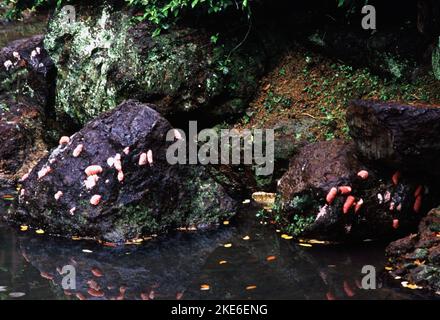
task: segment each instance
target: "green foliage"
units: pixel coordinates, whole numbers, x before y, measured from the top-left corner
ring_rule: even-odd
[[[129,7],[137,8],[141,10],[141,14],[134,17],[138,21],[148,21],[154,24],[158,27],[153,35],[158,35],[161,30],[168,29],[171,24],[185,11],[199,9],[210,14],[221,13],[230,7],[234,7],[249,14],[249,5],[248,0],[124,0]],[[6,0],[3,4],[7,9],[5,16],[10,19],[18,18],[24,10],[35,10],[43,6],[52,7],[75,3],[75,1],[61,0]],[[217,38],[212,39],[216,41]]]

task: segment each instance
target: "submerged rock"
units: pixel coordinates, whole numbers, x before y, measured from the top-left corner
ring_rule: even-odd
[[[279,196],[272,213],[286,231],[296,236],[336,241],[394,237],[404,234],[415,228],[423,215],[438,201],[436,197],[438,192],[433,188],[416,179],[399,173],[382,171],[365,165],[356,156],[354,143],[337,140],[314,143],[301,148],[290,164],[289,169],[279,182]]]
[[[253,42],[249,40],[238,49],[232,50],[240,41],[238,34],[225,38],[226,44],[215,45],[209,40],[212,33],[202,29],[175,26],[155,37],[152,36],[156,27],[146,23],[133,23],[130,13],[103,5],[90,7],[84,6],[77,9],[77,18],[75,23],[68,23],[60,12],[56,12],[50,22],[48,31],[44,43],[58,69],[56,108],[58,112],[67,112],[70,116],[83,123],[110,109],[122,101],[129,98],[155,104],[160,113],[166,117],[180,113],[196,110],[205,112],[211,116],[222,116],[241,112],[257,87],[257,80],[264,70],[263,64],[266,54],[260,42]]]
[[[225,192],[222,187],[207,174],[204,166],[170,165],[166,159],[166,151],[173,142],[166,142],[167,132],[172,129],[171,125],[148,105],[144,105],[131,100],[123,103],[113,110],[90,122],[81,130],[68,139],[61,139],[63,143],[47,157],[41,160],[23,183],[19,199],[19,210],[9,212],[7,219],[40,227],[48,232],[68,236],[76,235],[99,238],[108,241],[117,242],[147,234],[164,231],[171,228],[195,226],[206,227],[232,215],[235,209],[235,203]],[[140,161],[145,153],[146,162]]]
[[[390,273],[392,277],[400,277],[402,281],[407,281],[409,285],[415,286],[428,289],[440,294],[440,209],[432,209],[429,213],[420,223],[417,234],[412,234],[404,238],[391,243],[387,248],[386,252],[393,270]]]

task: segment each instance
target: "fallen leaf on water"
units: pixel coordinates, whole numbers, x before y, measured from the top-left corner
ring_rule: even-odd
[[[403,287],[410,289],[422,289],[422,287],[417,286],[419,285],[413,284],[409,284],[408,281],[402,281],[401,284]]]
[[[17,298],[25,296],[25,293],[21,292],[13,292],[9,293],[9,296],[13,298]]]
[[[414,264],[418,266],[423,265],[425,264],[425,260],[423,261],[418,260],[420,259],[416,259],[414,262]]]
[[[244,238],[243,236],[243,240],[250,240],[250,238],[247,234]]]
[[[390,271],[394,269],[391,267],[387,267],[389,266],[385,267],[385,270]]]
[[[247,204],[251,202],[250,199],[246,199],[241,203],[243,204]]]
[[[5,286],[0,286],[0,292],[4,292],[7,291],[7,287]]]
[[[37,234],[43,234],[46,232],[44,230],[40,229],[39,229],[35,231]]]
[[[246,290],[253,290],[257,288],[257,286],[255,285],[250,285],[246,287]]]
[[[282,238],[288,240],[292,239],[293,237],[286,234],[282,234],[281,237]]]
[[[265,259],[268,261],[272,261],[276,259],[276,256],[275,256],[271,255],[273,256],[269,256]]]
[[[401,279],[401,276],[395,276],[394,279],[397,280]]]
[[[77,236],[72,236],[71,239],[77,241],[77,240],[81,240],[81,237]]]
[[[226,260],[223,260],[219,261],[219,263],[220,265],[225,264],[228,262]]]
[[[117,247],[117,244],[116,243],[108,242],[103,242],[102,245],[108,247]]]
[[[328,242],[319,240],[313,239],[312,239],[308,241],[308,243],[313,244],[328,244],[326,243]]]
[[[228,248],[232,247],[232,244],[231,243],[226,243],[228,244],[224,244],[225,249],[226,248]]]
[[[227,221],[223,221],[223,225],[229,225],[230,222],[226,220]]]
[[[21,225],[23,226],[20,226],[20,231],[27,231],[29,227],[25,225]]]
[[[200,286],[200,290],[205,291],[210,290],[210,286],[207,284],[203,284]]]
[[[83,248],[82,252],[87,253],[92,253],[93,251],[92,250],[84,249]]]
[[[300,246],[307,247],[312,247],[312,245],[307,243],[299,243]]]

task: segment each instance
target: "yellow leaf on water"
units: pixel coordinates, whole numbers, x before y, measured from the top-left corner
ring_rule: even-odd
[[[282,238],[288,240],[292,239],[293,237],[286,234],[282,234],[281,237]]]
[[[253,290],[257,288],[257,286],[255,285],[250,285],[246,287],[246,290]]]
[[[308,243],[313,244],[325,244],[328,242],[314,239],[312,239],[308,241]]]
[[[418,259],[417,258],[414,262],[414,264],[418,266],[423,265],[425,264],[425,260],[421,261]]]
[[[222,260],[218,262],[220,263],[218,264],[222,265],[227,263],[227,261],[226,260]]]
[[[81,237],[77,236],[72,236],[71,239],[77,241],[77,240],[81,240]]]
[[[244,238],[243,236],[243,240],[250,240],[250,238],[247,234]]]
[[[312,245],[307,243],[299,243],[300,246],[307,247],[312,247]]]
[[[231,243],[226,243],[228,244],[224,244],[225,249],[226,248],[228,248],[232,247],[232,244]]]
[[[385,270],[390,271],[394,269],[391,267],[385,267]]]
[[[210,290],[210,286],[207,284],[203,284],[200,286],[200,290],[205,291]]]
[[[28,230],[28,226],[24,225],[22,225],[21,227],[20,225],[20,230],[23,231],[27,231]]]
[[[229,225],[230,222],[228,221],[223,221],[224,226],[225,225]]]
[[[39,229],[35,231],[37,234],[43,234],[46,232],[44,230],[40,229]]]

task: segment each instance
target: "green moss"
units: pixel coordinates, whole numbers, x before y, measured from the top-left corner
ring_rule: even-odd
[[[274,220],[282,231],[296,237],[301,236],[306,229],[315,221],[315,216],[308,214],[311,212],[316,212],[317,208],[319,208],[319,202],[318,204],[310,194],[304,194],[293,197],[291,200],[287,201],[282,200],[280,196],[277,196],[275,203],[272,209],[272,212],[268,213],[269,217]]]

